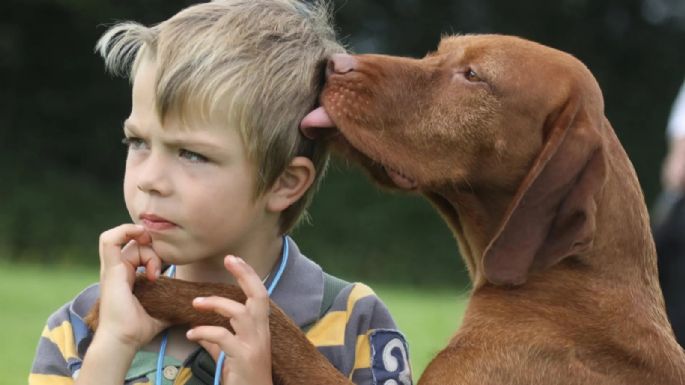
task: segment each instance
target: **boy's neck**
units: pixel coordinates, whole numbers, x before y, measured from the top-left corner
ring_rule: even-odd
[[[263,280],[270,274],[276,264],[280,259],[283,246],[283,237],[279,236],[268,240],[262,240],[259,242],[252,242],[240,250],[235,252],[235,255],[241,258],[252,267]],[[223,263],[225,255],[209,258],[189,264],[177,266],[175,278],[197,282],[216,282],[236,284],[234,277],[226,270]]]

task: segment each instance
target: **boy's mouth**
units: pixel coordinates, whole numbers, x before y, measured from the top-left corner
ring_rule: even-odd
[[[159,231],[166,230],[177,227],[176,224],[162,217],[149,213],[144,213],[139,216],[141,222],[146,229],[150,231]]]

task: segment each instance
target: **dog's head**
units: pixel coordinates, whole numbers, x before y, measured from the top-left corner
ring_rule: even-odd
[[[595,196],[603,183],[605,164],[602,148],[603,100],[597,83],[584,65],[568,54],[519,38],[495,35],[444,37],[436,51],[421,59],[412,59],[377,55],[335,56],[329,62],[326,85],[321,98],[326,117],[339,129],[338,149],[362,163],[375,179],[384,186],[421,192],[430,198],[453,223],[459,223],[460,204],[450,190],[475,195],[497,194],[507,197],[507,204],[490,230],[477,263],[489,281],[500,284],[521,284],[532,269],[549,267],[567,256],[585,249],[590,245],[594,229]],[[303,120],[303,131],[310,136],[316,135],[315,125],[326,125],[320,111]]]

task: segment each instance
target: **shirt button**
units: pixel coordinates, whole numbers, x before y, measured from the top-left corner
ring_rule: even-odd
[[[163,370],[163,376],[168,380],[174,380],[178,374],[179,370],[177,367],[170,365],[171,366],[166,366]]]

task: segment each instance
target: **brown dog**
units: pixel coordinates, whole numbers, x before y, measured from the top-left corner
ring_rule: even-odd
[[[419,60],[376,55],[336,56],[330,61],[322,106],[303,121],[303,131],[310,136],[320,135],[316,127],[336,125],[340,132],[332,137],[340,151],[361,162],[379,184],[423,193],[438,209],[455,234],[475,287],[462,325],[449,344],[426,369],[419,384],[665,384],[685,384],[685,355],[673,338],[657,280],[655,252],[648,224],[648,215],[635,172],[604,114],[602,96],[596,81],[584,65],[568,54],[514,37],[486,35],[445,37],[436,51]],[[307,344],[305,338],[276,310],[271,319],[275,375],[283,383],[343,384],[347,381]],[[164,282],[144,285],[141,301],[151,315],[181,323],[206,323],[205,319],[178,318],[177,309],[150,299],[176,290],[176,284]]]
[[[443,39],[437,51],[420,60],[371,55],[333,57],[321,103],[340,131],[348,154],[360,160],[380,183],[422,192],[439,210],[455,234],[475,286],[462,326],[450,343],[426,369],[421,384],[685,384],[685,355],[674,339],[665,312],[657,277],[655,252],[648,224],[648,215],[635,172],[604,114],[603,98],[595,79],[582,63],[565,53],[517,38],[501,36],[458,36]],[[327,116],[320,110],[309,116],[302,127],[311,136],[317,135],[313,126],[327,126]]]

